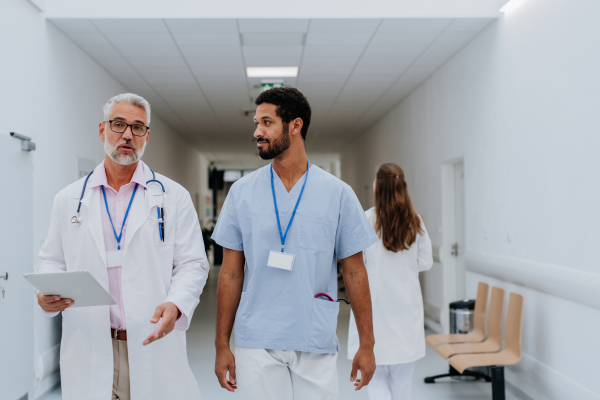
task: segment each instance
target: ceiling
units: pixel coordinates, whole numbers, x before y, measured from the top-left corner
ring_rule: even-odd
[[[257,155],[252,136],[254,129],[252,114],[245,116],[242,111],[254,109],[253,101],[258,95],[261,78],[246,78],[245,68],[264,66],[299,66],[298,78],[285,78],[285,84],[296,87],[306,95],[314,112],[307,142],[307,150],[321,153],[336,152],[342,145],[360,134],[413,90],[494,19],[490,18],[424,19],[157,19],[51,19],[53,23],[128,89],[147,98],[158,115],[196,147],[214,160]]]

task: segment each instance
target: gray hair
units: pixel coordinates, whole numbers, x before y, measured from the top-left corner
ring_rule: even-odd
[[[125,94],[120,94],[113,97],[104,105],[103,109],[104,117],[104,121],[107,121],[112,113],[114,106],[118,103],[128,103],[131,105],[139,107],[144,109],[146,113],[147,120],[147,124],[150,125],[151,109],[150,105],[148,101],[142,97],[136,94],[130,93],[123,93]]]

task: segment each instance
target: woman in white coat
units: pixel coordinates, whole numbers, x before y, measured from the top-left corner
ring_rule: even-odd
[[[419,272],[429,270],[433,264],[431,242],[422,219],[413,208],[402,169],[397,164],[387,163],[379,167],[374,184],[375,200],[375,207],[365,212],[380,240],[364,252],[365,262],[367,268],[372,299],[375,345],[374,349],[377,365],[376,371],[368,387],[369,399],[374,400],[402,400],[411,398],[411,382],[415,361],[425,356],[424,319],[422,295],[418,277]],[[351,313],[348,344],[348,356],[351,360],[359,347],[359,339],[354,317]]]

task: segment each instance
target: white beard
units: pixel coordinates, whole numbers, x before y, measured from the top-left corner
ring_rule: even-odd
[[[106,137],[104,143],[104,148],[105,152],[112,160],[121,165],[130,165],[140,160],[145,150],[145,141],[142,148],[136,148],[131,142],[130,145],[133,149],[133,154],[130,156],[123,155],[119,155],[118,150],[118,146],[128,143],[126,141],[122,141],[113,146],[109,143]]]

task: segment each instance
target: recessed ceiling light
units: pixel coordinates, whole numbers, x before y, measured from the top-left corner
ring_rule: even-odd
[[[298,74],[298,67],[247,67],[247,77],[275,78],[276,77],[296,77]]]

